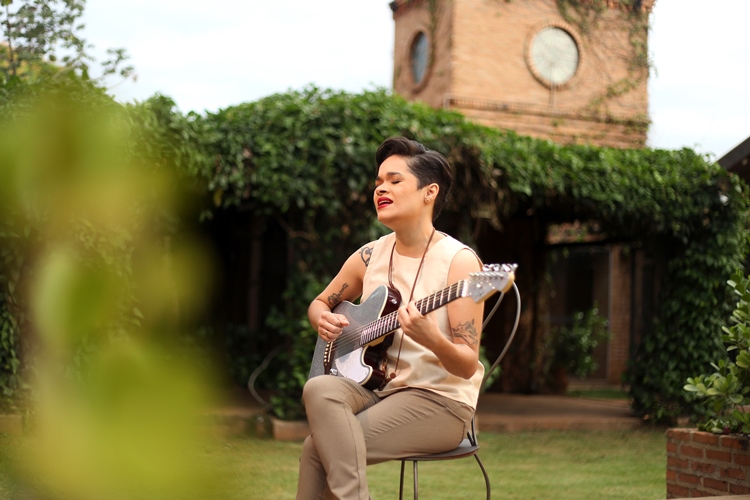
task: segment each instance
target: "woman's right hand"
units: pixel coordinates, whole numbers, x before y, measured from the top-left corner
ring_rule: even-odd
[[[333,313],[329,311],[324,311],[320,316],[317,326],[318,333],[321,339],[327,342],[332,342],[339,336],[345,327],[349,326],[349,320],[343,315]]]

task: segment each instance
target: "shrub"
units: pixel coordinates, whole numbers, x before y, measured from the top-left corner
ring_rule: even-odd
[[[744,406],[750,404],[750,277],[745,277],[737,272],[728,282],[735,295],[739,297],[731,317],[733,325],[729,327],[721,327],[724,333],[721,337],[726,349],[722,358],[711,364],[715,370],[714,373],[701,375],[687,379],[687,383],[683,388],[692,396],[704,400],[705,417],[699,422],[698,429],[718,433],[739,433],[750,434],[750,414]]]
[[[595,306],[587,311],[574,312],[572,324],[565,326],[556,326],[546,338],[544,350],[546,357],[544,368],[544,372],[548,384],[558,391],[563,392],[566,380],[553,380],[562,373],[584,378],[592,374],[599,367],[593,355],[593,351],[600,343],[608,341],[611,335],[608,329],[608,320],[599,314],[598,308]],[[563,387],[554,387],[562,383]]]

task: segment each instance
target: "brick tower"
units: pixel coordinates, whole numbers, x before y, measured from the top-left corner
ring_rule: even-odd
[[[585,143],[616,147],[644,147],[649,123],[647,87],[649,66],[647,46],[648,17],[655,0],[396,0],[390,4],[395,22],[394,70],[394,90],[405,98],[459,111],[476,122],[562,143]]]

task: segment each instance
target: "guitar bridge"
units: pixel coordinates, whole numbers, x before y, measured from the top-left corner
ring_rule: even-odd
[[[332,368],[332,343],[328,342],[326,346],[323,358],[324,373],[336,375],[337,370]]]

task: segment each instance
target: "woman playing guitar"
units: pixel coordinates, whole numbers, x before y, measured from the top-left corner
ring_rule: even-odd
[[[379,221],[393,232],[365,245],[346,260],[338,274],[308,308],[309,319],[323,341],[331,343],[350,325],[349,319],[334,309],[344,301],[366,300],[380,284],[396,289],[404,299],[397,313],[401,328],[387,338],[388,346],[379,367],[384,376],[373,390],[345,376],[326,375],[310,378],[304,388],[303,397],[311,432],[302,447],[297,499],[337,498],[342,499],[369,499],[365,466],[408,456],[442,452],[455,448],[464,437],[476,406],[483,370],[479,357],[483,304],[466,297],[457,299],[423,316],[414,301],[460,280],[483,267],[471,249],[449,236],[434,229],[433,220],[438,216],[453,182],[451,168],[444,157],[414,141],[396,136],[383,142],[376,153],[378,169],[373,197]]]

